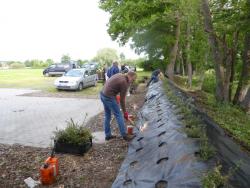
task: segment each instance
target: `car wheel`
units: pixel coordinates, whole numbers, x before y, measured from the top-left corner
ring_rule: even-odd
[[[80,92],[83,88],[83,84],[81,82],[78,87],[78,89]]]
[[[47,71],[44,75],[44,76],[49,77],[49,73]]]

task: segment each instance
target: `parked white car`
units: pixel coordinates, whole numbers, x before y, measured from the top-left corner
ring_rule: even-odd
[[[73,69],[71,70],[70,70],[61,77],[57,78],[54,82],[54,84],[57,89],[68,90],[81,90],[85,87],[92,86],[96,86],[97,80],[98,78],[96,73],[95,70],[81,69]]]

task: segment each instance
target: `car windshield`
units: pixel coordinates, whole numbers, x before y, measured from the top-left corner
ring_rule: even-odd
[[[79,70],[72,70],[68,71],[65,75],[66,76],[75,77],[79,77],[83,75],[83,72]]]
[[[85,64],[81,67],[86,68],[90,67],[90,65],[89,64]]]
[[[57,65],[53,65],[49,66],[49,68],[55,68],[56,66]]]

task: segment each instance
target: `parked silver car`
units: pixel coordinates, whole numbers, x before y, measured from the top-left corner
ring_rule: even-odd
[[[97,77],[98,78],[96,73],[95,70],[81,69],[74,69],[70,70],[61,77],[57,78],[54,82],[54,84],[57,89],[68,90],[81,90],[85,87],[92,86],[96,86],[97,81]]]

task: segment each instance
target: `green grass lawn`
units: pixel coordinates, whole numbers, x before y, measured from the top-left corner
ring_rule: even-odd
[[[152,72],[150,71],[138,71],[136,72],[137,74],[137,79],[139,79],[145,76],[149,77],[150,78]]]
[[[26,88],[35,89],[48,90],[53,88],[53,84],[54,80],[57,77],[44,77],[42,73],[43,69],[10,69],[6,70],[0,70],[0,87],[3,88]]]
[[[52,92],[58,92],[56,88],[54,86],[54,80],[58,77],[44,77],[42,73],[43,69],[9,69],[7,70],[0,70],[0,88],[25,88],[42,90],[42,91],[54,93]],[[92,87],[86,88],[80,92],[76,92],[73,94],[80,95],[97,95],[101,89],[102,87],[102,83],[98,83],[96,87]],[[60,93],[67,92],[68,94],[68,91],[60,91]]]
[[[9,69],[5,70],[0,70],[0,88],[25,88],[42,90],[42,91],[54,93],[52,92],[58,92],[53,85],[54,81],[57,77],[44,77],[42,73],[43,69]],[[90,87],[86,88],[79,92],[76,92],[73,94],[78,95],[98,95],[99,92],[103,86],[103,84],[102,83],[98,83],[96,87]],[[138,79],[140,79],[144,76],[150,76],[151,72],[147,72],[139,71],[137,72],[138,76]],[[68,93],[68,91],[60,91],[61,93],[66,92]]]
[[[145,83],[143,82],[144,78],[145,77],[151,78],[149,77],[151,77],[151,73],[153,72],[147,71],[138,71],[136,72],[137,74],[137,78],[135,82],[138,83]]]

